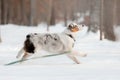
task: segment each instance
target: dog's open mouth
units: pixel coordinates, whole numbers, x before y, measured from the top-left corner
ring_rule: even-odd
[[[76,27],[69,29],[73,32],[75,32],[79,31],[79,28],[78,27]]]

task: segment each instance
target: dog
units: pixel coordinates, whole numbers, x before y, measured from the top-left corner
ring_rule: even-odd
[[[69,24],[67,28],[61,33],[31,33],[26,36],[26,40],[24,41],[24,45],[20,51],[19,51],[17,56],[16,57],[18,58],[22,56],[21,60],[22,58],[22,60],[27,59],[27,58],[35,53],[36,53],[37,50],[44,50],[52,53],[56,53],[60,54],[70,52],[66,55],[71,59],[75,62],[75,63],[80,64],[79,60],[77,60],[76,56],[84,56],[82,57],[86,56],[86,54],[82,54],[78,52],[73,50],[74,44],[76,40],[76,36],[77,32],[82,30],[82,27],[85,25],[79,25],[75,23],[70,23],[72,24]]]

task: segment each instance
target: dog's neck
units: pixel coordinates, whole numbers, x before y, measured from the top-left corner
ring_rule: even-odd
[[[62,32],[68,35],[71,35],[75,40],[77,36],[77,32],[71,32],[71,31],[67,29]]]

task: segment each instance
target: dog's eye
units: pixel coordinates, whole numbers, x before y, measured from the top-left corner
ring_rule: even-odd
[[[74,27],[73,25],[69,25],[68,29],[69,28],[70,29]]]

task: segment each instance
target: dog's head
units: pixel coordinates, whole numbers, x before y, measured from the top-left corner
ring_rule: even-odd
[[[83,25],[79,25],[75,23],[72,23],[68,25],[68,29],[72,32],[77,32],[81,30],[83,30],[81,29],[85,26]]]

